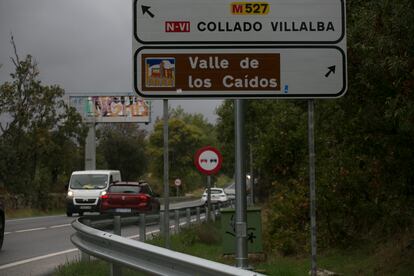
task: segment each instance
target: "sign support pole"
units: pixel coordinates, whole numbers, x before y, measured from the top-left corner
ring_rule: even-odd
[[[250,146],[250,184],[251,202],[251,206],[254,206],[254,180],[253,163],[253,147],[251,143]]]
[[[236,214],[235,226],[236,234],[236,266],[240,268],[247,268],[248,264],[247,253],[247,234],[246,193],[246,181],[244,147],[245,142],[244,119],[244,110],[245,100],[238,99],[234,101],[235,107],[235,140],[236,144],[235,151],[235,180],[236,208],[235,212]]]
[[[211,175],[207,175],[207,215],[207,221],[210,221],[211,217]]]
[[[317,232],[316,225],[316,199],[315,176],[315,156],[314,133],[314,100],[310,99],[308,102],[308,132],[309,154],[309,172],[310,194],[310,203],[311,235],[311,276],[317,276],[317,245],[316,236]]]
[[[168,144],[168,100],[164,98],[163,103],[163,117],[164,123],[163,127],[164,143],[164,196],[164,230],[165,248],[170,249],[169,220],[169,167]]]

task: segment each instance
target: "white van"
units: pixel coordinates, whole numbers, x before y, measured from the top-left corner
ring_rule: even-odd
[[[121,181],[121,175],[119,170],[89,170],[87,171],[74,171],[72,174],[69,182],[66,200],[66,213],[69,218],[75,213],[81,215],[85,212],[99,212],[100,206],[99,197],[102,192],[108,189],[109,184]]]

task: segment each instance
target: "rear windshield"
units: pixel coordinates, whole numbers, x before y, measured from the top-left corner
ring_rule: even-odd
[[[107,187],[108,183],[108,175],[106,174],[83,174],[79,175],[72,175],[70,181],[70,188],[73,189],[103,189]]]
[[[221,194],[224,192],[222,190],[212,189],[211,190],[211,194]],[[208,192],[206,189],[205,193],[207,194]]]
[[[134,186],[124,185],[126,186],[120,185],[115,185],[109,187],[108,191],[114,193],[133,193],[135,194],[140,193],[141,189],[141,187],[139,186]]]

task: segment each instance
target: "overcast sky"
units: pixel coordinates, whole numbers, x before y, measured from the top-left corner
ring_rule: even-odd
[[[38,64],[42,82],[49,85],[56,84],[62,87],[69,94],[84,94],[88,95],[133,93],[132,82],[132,0],[0,0],[0,61],[3,65],[0,69],[0,84],[10,79],[9,74],[14,71],[10,58],[14,54],[10,41],[10,34],[13,34],[20,57],[30,54],[34,57]],[[204,114],[211,123],[216,121],[215,108],[222,102],[218,100],[201,100],[169,100],[171,106],[181,105],[188,112],[198,112]],[[152,101],[153,117],[162,115],[162,100]]]

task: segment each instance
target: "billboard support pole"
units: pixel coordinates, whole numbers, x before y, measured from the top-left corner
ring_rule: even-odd
[[[247,203],[246,196],[246,184],[245,161],[244,151],[245,147],[244,114],[244,110],[245,100],[238,99],[234,101],[235,107],[235,143],[236,141],[235,150],[235,180],[236,208],[235,212],[236,214],[235,226],[236,230],[236,266],[240,268],[247,268],[248,264],[247,253],[247,218],[246,207]]]
[[[163,117],[164,123],[163,127],[164,153],[164,223],[164,230],[165,248],[170,249],[169,220],[170,216],[169,215],[169,167],[168,144],[168,100],[164,98],[163,103]]]
[[[94,120],[92,120],[88,122],[88,127],[89,127],[87,136],[85,140],[85,170],[95,170],[96,168],[96,133],[95,128],[96,124]]]
[[[308,102],[308,133],[309,155],[309,174],[310,196],[310,206],[311,238],[311,276],[317,276],[317,243],[316,236],[317,232],[316,225],[316,199],[315,176],[315,156],[314,133],[314,100],[310,99]]]

